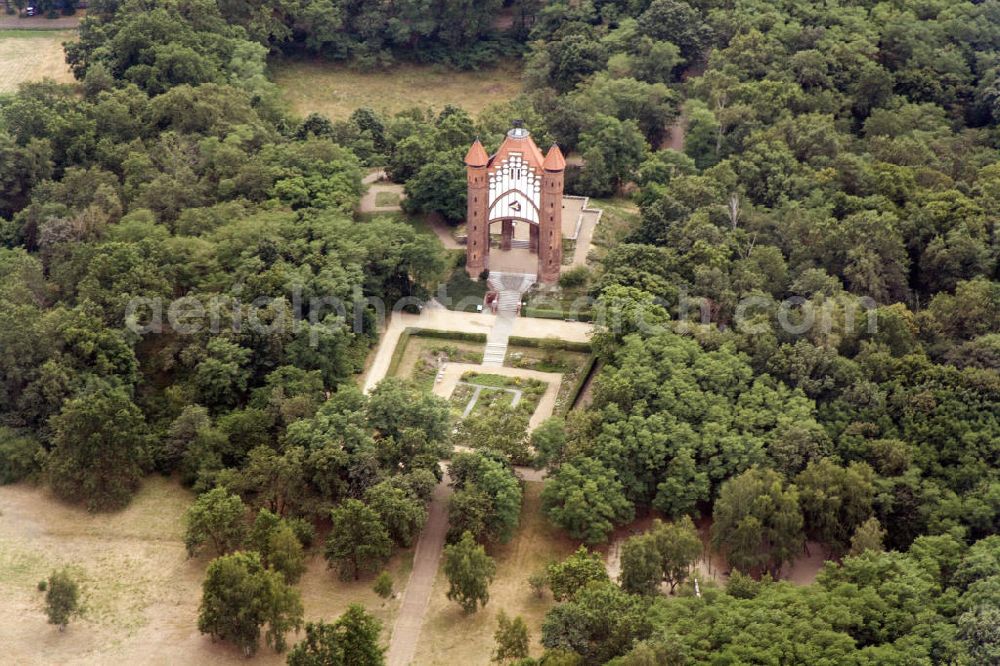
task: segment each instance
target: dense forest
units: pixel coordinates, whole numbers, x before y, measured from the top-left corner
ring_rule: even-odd
[[[80,85],[30,84],[0,101],[0,480],[44,479],[60,497],[98,511],[124,507],[146,474],[175,475],[198,492],[189,549],[256,547],[213,563],[205,586],[234,566],[272,590],[268,572],[297,577],[283,554],[309,544],[316,526],[334,525],[324,555],[345,579],[378,569],[396,546],[412,546],[454,438],[504,439],[502,422],[453,433],[447,405],[403,382],[387,381],[366,396],[353,383],[378,335],[370,298],[427,297],[452,261],[432,238],[399,221],[354,221],[364,167],[378,165],[406,188],[408,210],[460,223],[465,213],[464,151],[476,136],[495,149],[513,117],[523,119],[540,145],[555,142],[582,157],[566,178],[572,194],[631,197],[640,218],[586,273],[587,288],[604,323],[592,342],[598,365],[591,406],[546,423],[530,437],[539,465],[550,469],[542,500],[547,517],[574,538],[593,546],[639,515],[663,517],[663,533],[628,541],[621,584],[587,573],[567,588],[541,628],[546,664],[1000,664],[1000,130],[1000,1],[651,0],[536,2],[97,0],[66,54]],[[268,59],[303,52],[374,69],[405,60],[475,68],[502,58],[523,58],[525,93],[474,118],[459,108],[414,109],[391,116],[360,108],[346,121],[289,115],[268,75]],[[516,530],[522,495],[512,464],[525,462],[523,421],[518,434],[452,458],[451,542],[506,543]],[[693,589],[663,558],[684,536],[688,518],[712,518],[711,542],[735,570],[727,588]],[[812,586],[773,581],[809,540],[831,559]],[[213,316],[212,327],[156,326],[155,299]],[[670,125],[687,128],[683,152],[663,148]],[[359,326],[328,307],[331,297],[359,314]],[[223,534],[210,519],[228,511],[239,519]],[[236,641],[209,612],[203,630]],[[272,630],[297,627],[290,603]],[[657,593],[663,579],[676,594]]]

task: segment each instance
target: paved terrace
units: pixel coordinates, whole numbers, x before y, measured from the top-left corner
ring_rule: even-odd
[[[364,390],[368,392],[387,375],[392,355],[404,330],[409,327],[436,330],[488,334],[496,322],[496,315],[485,313],[469,313],[453,311],[441,308],[426,307],[419,315],[402,313],[392,315],[385,328],[364,382]],[[544,339],[550,336],[571,342],[589,342],[593,327],[592,323],[521,317],[513,319],[512,336]],[[484,372],[495,372],[501,368],[484,368]]]

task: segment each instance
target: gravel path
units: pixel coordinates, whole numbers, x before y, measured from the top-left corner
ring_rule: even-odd
[[[362,182],[369,187],[360,200],[358,210],[362,213],[397,212],[401,210],[400,202],[405,193],[403,185],[386,182],[385,170],[380,169],[373,171],[363,178]],[[378,193],[388,192],[397,195],[398,199],[396,203],[380,206],[376,203]]]

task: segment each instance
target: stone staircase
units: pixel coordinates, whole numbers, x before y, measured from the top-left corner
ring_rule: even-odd
[[[533,274],[491,272],[488,279],[489,290],[498,292],[497,311],[497,319],[487,338],[483,359],[483,366],[499,367],[503,365],[514,320],[519,312],[522,295],[535,283],[537,277]]]
[[[499,292],[501,297],[508,293],[516,293],[518,298],[535,284],[537,277],[534,273],[513,273],[507,272],[491,271],[488,278],[488,285],[490,290]]]

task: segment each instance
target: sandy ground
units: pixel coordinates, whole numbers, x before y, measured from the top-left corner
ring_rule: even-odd
[[[110,514],[92,514],[54,500],[45,490],[24,484],[0,487],[0,618],[0,644],[4,651],[0,661],[7,664],[248,664],[237,649],[199,634],[196,624],[202,581],[209,558],[187,559],[183,543],[183,515],[193,496],[173,481],[151,476],[126,510]],[[382,602],[371,589],[372,580],[341,584],[320,555],[314,554],[298,588],[302,594],[306,620],[335,620],[351,602],[361,603],[384,622],[383,637],[387,640],[399,601]],[[47,623],[43,611],[43,596],[35,586],[54,569],[69,566],[81,582],[84,611],[63,633]],[[388,566],[399,589],[409,572],[412,549],[396,555]],[[286,659],[263,645],[252,664],[284,664]],[[290,645],[299,638],[290,634]]]
[[[315,111],[333,120],[345,120],[358,108],[367,107],[390,115],[414,107],[440,110],[449,104],[463,108],[474,117],[490,105],[505,102],[517,96],[522,90],[520,61],[512,59],[503,61],[494,68],[485,68],[473,71],[458,71],[444,66],[397,63],[386,69],[364,71],[345,63],[333,63],[320,57],[304,58],[272,58],[269,63],[270,78],[281,88],[282,96],[296,114],[302,118]]]
[[[510,616],[521,615],[528,626],[531,654],[537,658],[542,652],[539,629],[545,614],[555,604],[548,592],[540,599],[526,582],[529,576],[552,561],[559,561],[570,555],[579,545],[547,521],[541,513],[540,495],[543,483],[527,482],[525,488],[520,527],[510,544],[490,546],[487,551],[497,561],[497,576],[490,588],[490,599],[486,607],[471,615],[465,615],[457,603],[447,600],[447,581],[441,569],[436,577],[423,631],[418,642],[414,663],[418,666],[449,664],[456,666],[487,666],[494,646],[493,635],[497,627],[497,613],[502,609]]]
[[[714,552],[709,547],[711,520],[704,518],[696,522],[703,544],[703,555],[694,565],[692,575],[697,577],[701,583],[710,582],[724,588],[729,578],[729,566],[724,556]],[[825,552],[819,543],[809,541],[806,545],[806,551],[791,563],[783,566],[779,578],[797,585],[808,585],[814,583],[826,560]],[[645,516],[615,530],[606,547],[601,546],[596,550],[605,550],[605,564],[608,575],[612,580],[617,581],[621,573],[621,545],[630,536],[647,531],[652,526],[653,516]],[[667,593],[669,588],[664,584],[663,592]]]

